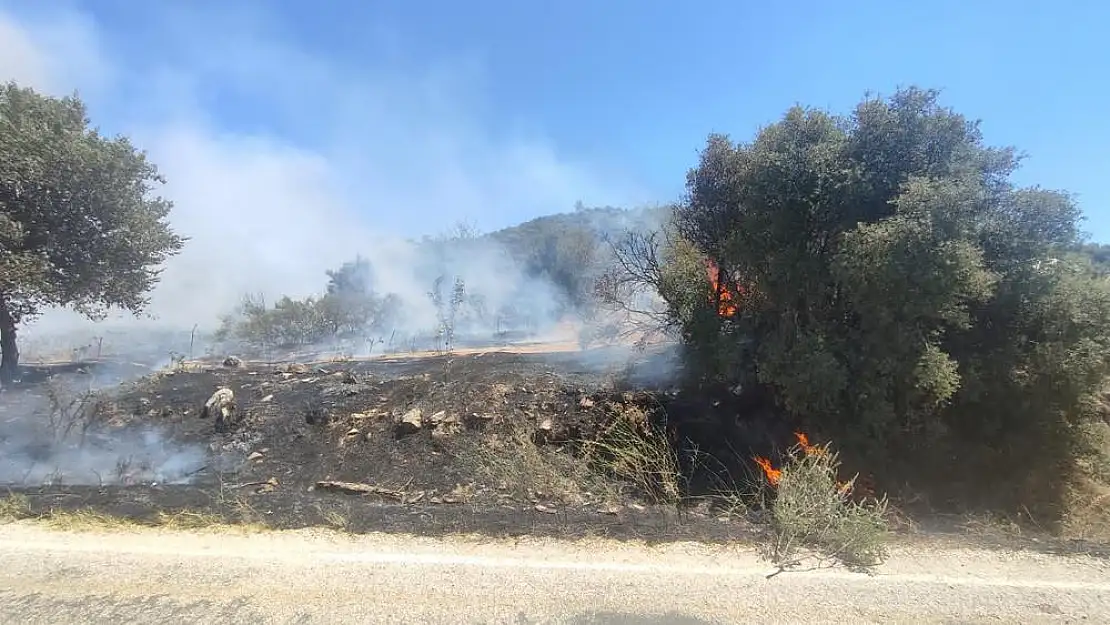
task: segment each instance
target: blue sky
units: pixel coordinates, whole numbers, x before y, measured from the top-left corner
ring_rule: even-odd
[[[708,132],[724,132],[745,139],[797,102],[846,112],[869,90],[885,93],[910,84],[943,89],[943,102],[982,122],[989,143],[1014,145],[1030,155],[1017,181],[1075,192],[1096,239],[1110,242],[1109,123],[1103,110],[1108,96],[1110,3],[979,0],[912,3],[866,1],[763,3],[711,0],[687,3],[641,0],[539,2],[395,0],[268,0],[139,2],[127,0],[0,1],[0,74],[59,94],[79,89],[104,129],[127,133],[151,153],[170,181],[164,191],[176,202],[175,224],[194,240],[175,270],[195,280],[177,280],[192,290],[223,267],[210,261],[231,245],[259,271],[227,286],[229,293],[265,277],[318,286],[321,271],[356,252],[398,256],[388,237],[440,232],[464,219],[487,231],[554,211],[570,210],[574,203],[627,205],[675,200]]]
[[[612,0],[605,2],[394,2],[385,9],[356,9],[376,3],[347,2],[330,14],[303,17],[308,41],[333,33],[351,33],[346,54],[359,54],[357,24],[379,22],[391,26],[434,56],[463,52],[477,55],[488,70],[492,120],[521,118],[545,131],[564,151],[623,166],[662,200],[680,193],[684,173],[708,131],[724,131],[744,138],[797,102],[846,111],[869,89],[884,92],[912,83],[945,90],[945,102],[972,117],[983,119],[986,136],[992,142],[1016,145],[1031,156],[1019,180],[1078,192],[1095,232],[1110,240],[1110,122],[1099,103],[1110,95],[1110,3],[1093,1],[1035,2],[989,0],[910,2],[873,1],[783,2]]]
[[[1077,192],[1097,238],[1110,239],[1109,192],[1099,175],[1110,170],[1110,123],[1100,111],[1110,83],[1098,77],[1110,68],[1110,46],[1105,38],[1110,21],[1110,4],[1097,2],[1004,2],[1000,1],[905,3],[871,1],[760,3],[713,0],[685,3],[644,0],[537,2],[361,1],[357,0],[141,3],[118,0],[89,0],[68,5],[92,19],[111,54],[188,63],[195,61],[166,30],[175,20],[209,32],[214,40],[243,29],[353,74],[424,72],[430,67],[456,65],[466,67],[468,118],[484,135],[536,137],[561,158],[621,180],[619,184],[585,202],[670,200],[682,192],[683,175],[709,131],[723,131],[744,138],[797,102],[846,111],[867,89],[883,92],[911,83],[944,89],[944,101],[970,116],[982,118],[988,141],[1016,145],[1031,155],[1018,180]],[[284,114],[256,92],[210,84],[199,101],[214,126],[229,132],[258,132],[312,147],[321,122],[299,113]],[[501,209],[496,216],[456,215],[492,228],[530,217],[545,204]],[[426,215],[414,214],[395,225],[414,233],[427,223]]]

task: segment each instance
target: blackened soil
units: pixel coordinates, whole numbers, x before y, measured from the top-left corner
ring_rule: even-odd
[[[479,532],[498,534],[601,535],[655,539],[672,538],[733,539],[756,532],[748,517],[729,516],[696,496],[738,480],[729,471],[751,479],[751,468],[699,461],[723,441],[736,448],[735,424],[751,411],[736,395],[685,397],[665,385],[677,374],[668,353],[594,350],[587,352],[534,354],[490,353],[299,364],[243,363],[233,367],[214,363],[171,368],[99,392],[96,402],[84,402],[90,440],[111,440],[113,433],[142,429],[165,437],[165,454],[202,450],[199,466],[183,465],[177,475],[150,476],[148,463],[127,461],[96,485],[76,484],[62,475],[51,484],[11,484],[31,496],[36,510],[71,509],[87,506],[139,519],[177,509],[208,511],[227,519],[259,521],[277,528],[338,524],[351,531],[394,530],[420,533]],[[490,441],[506,440],[523,433],[547,452],[573,458],[581,451],[578,441],[595,439],[617,419],[642,419],[641,427],[655,426],[682,449],[698,451],[683,455],[684,485],[689,502],[679,508],[656,505],[631,483],[569,499],[556,492],[521,492],[476,469]],[[34,382],[77,380],[97,372],[95,363],[27,374]],[[235,400],[224,427],[203,406],[218,388],[230,388]],[[335,492],[317,486],[321,482],[355,483],[379,490],[372,494]],[[740,441],[742,447],[770,449],[769,428],[756,427],[762,436]],[[416,429],[399,423],[406,415],[422,424]],[[9,392],[2,400],[15,407],[18,397]]]
[[[229,522],[253,522],[276,528],[330,526],[353,532],[388,531],[428,535],[471,533],[501,536],[524,535],[715,541],[750,540],[767,534],[763,513],[737,513],[704,496],[718,488],[757,485],[762,475],[749,463],[752,454],[775,458],[793,442],[793,428],[755,394],[718,389],[681,393],[669,387],[677,372],[668,353],[606,349],[566,353],[524,354],[493,352],[479,354],[288,364],[246,362],[234,367],[213,363],[167,369],[115,386],[103,381],[122,374],[119,362],[28,369],[22,387],[0,393],[0,440],[31,419],[52,419],[50,402],[37,401],[46,385],[98,383],[95,401],[82,402],[84,439],[108,441],[117,433],[140,430],[163,436],[165,453],[199,458],[174,476],[152,478],[139,462],[121,462],[118,472],[93,485],[60,478],[52,483],[8,483],[6,489],[26,494],[35,513],[91,509],[148,523],[178,511],[203,512]],[[476,469],[477,450],[505,449],[492,444],[523,432],[545,451],[576,462],[580,440],[594,440],[618,419],[639,418],[663,431],[681,453],[685,502],[678,507],[655,504],[634,486],[611,476],[611,489],[564,499],[558,492],[518,492]],[[1056,552],[1107,553],[1093,544],[999,535],[986,543]],[[217,427],[215,417],[202,417],[205,401],[220,387],[231,389],[235,400],[227,428]],[[923,527],[933,539],[944,535],[959,543],[968,536],[957,521],[934,517]],[[321,482],[350,482],[375,492],[337,492],[320,486]],[[397,421],[418,413],[420,428],[402,428]],[[51,441],[40,441],[44,457],[51,454]]]

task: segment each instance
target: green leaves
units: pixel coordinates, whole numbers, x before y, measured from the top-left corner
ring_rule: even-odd
[[[986,268],[982,254],[973,237],[974,219],[963,210],[976,204],[977,199],[970,185],[953,182],[916,179],[906,183],[903,193],[892,201],[897,213],[882,220],[860,224],[844,234],[831,264],[832,276],[864,326],[881,331],[892,323],[912,328],[914,336],[925,338],[944,332],[948,327],[966,327],[970,322],[967,310],[969,304],[983,301],[990,296],[996,276]]]
[[[0,200],[5,216],[25,234],[11,251],[45,257],[46,269],[36,280],[21,279],[19,291],[37,296],[41,303],[73,306],[92,315],[112,305],[137,312],[146,304],[145,295],[157,282],[157,265],[181,249],[185,241],[173,233],[165,222],[171,203],[148,194],[161,180],[154,165],[125,138],[108,139],[88,127],[83,104],[76,98],[53,99],[10,83],[0,88]]]
[[[156,183],[163,182],[155,167],[125,138],[107,139],[88,126],[84,104],[76,97],[51,98],[10,83],[0,86],[0,250],[0,306],[11,312],[16,324],[45,305],[69,306],[94,318],[113,306],[139,313],[147,302],[146,295],[158,281],[160,263],[181,250],[185,240],[175,234],[165,221],[172,207],[168,201],[150,195]],[[14,341],[14,327],[0,328],[10,343]],[[4,368],[10,371],[13,356],[5,353]]]
[[[748,364],[790,411],[865,451],[892,458],[901,450],[941,444],[938,437],[959,436],[961,443],[1023,451],[1016,457],[1031,463],[1030,446],[1008,441],[1010,435],[1040,440],[1055,451],[1068,447],[1064,438],[1047,445],[1044,435],[1067,436],[1059,421],[1081,413],[1110,372],[1110,290],[1079,251],[1078,209],[1068,194],[1036,188],[1016,189],[1008,178],[1020,161],[1014,149],[985,147],[977,123],[939,105],[936,91],[908,88],[887,98],[867,97],[846,117],[796,106],[748,143],[733,144],[726,136],[710,135],[697,167],[687,175],[688,200],[675,211],[678,231],[693,248],[660,274],[689,275],[690,256],[709,258],[730,272],[731,282],[749,285],[752,302],[726,323],[706,324],[703,309],[691,305],[687,291],[705,290],[699,279],[691,276],[686,290],[667,281],[671,314],[684,328],[688,353],[707,372],[736,352],[751,354]],[[742,377],[745,365],[734,364],[729,376]]]

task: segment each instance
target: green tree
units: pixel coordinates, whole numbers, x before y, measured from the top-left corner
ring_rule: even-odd
[[[377,296],[373,287],[373,269],[369,260],[358,256],[355,260],[347,262],[337,269],[327,271],[328,279],[326,294],[316,302],[322,313],[321,319],[329,326],[330,334],[335,337],[353,336],[370,329],[380,329],[379,325],[390,322],[394,304],[393,300],[387,301]]]
[[[1081,261],[1090,263],[1091,269],[1097,274],[1103,276],[1110,275],[1110,245],[1097,243],[1085,243],[1076,247],[1075,252],[1078,257]]]
[[[703,376],[732,381],[758,381],[771,389],[785,409],[832,435],[845,447],[878,459],[910,458],[920,449],[947,450],[938,456],[991,463],[1025,495],[1038,474],[1056,480],[1075,456],[1072,424],[1086,413],[1110,369],[1110,292],[1086,262],[1077,262],[1079,210],[1067,193],[1015,186],[1009,179],[1021,160],[1013,149],[984,146],[978,124],[938,104],[937,92],[909,87],[888,98],[866,97],[848,117],[796,106],[746,144],[711,135],[697,167],[687,175],[688,198],[674,213],[679,238],[721,268],[721,283],[737,294],[738,313],[708,321],[704,312],[716,310],[709,289],[703,286],[701,304],[691,305],[688,289],[660,289],[683,328],[689,353]],[[653,278],[662,282],[666,265]]]
[[[491,234],[491,238],[505,247],[513,259],[520,263],[525,275],[530,279],[545,280],[554,286],[561,299],[562,312],[575,312],[588,315],[593,304],[594,285],[607,264],[612,261],[604,255],[609,251],[603,240],[606,235],[625,230],[624,221],[632,221],[638,214],[610,207],[600,208],[587,208],[579,201],[573,213],[544,216]]]
[[[396,321],[401,309],[400,298],[394,294],[381,296],[374,291],[372,265],[366,258],[358,257],[352,261],[345,262],[338,269],[326,271],[328,278],[325,294],[296,300],[284,295],[270,307],[261,295],[247,295],[233,313],[225,316],[216,334],[217,341],[239,341],[243,347],[261,348],[306,346],[331,342],[337,339],[365,338],[366,333],[383,330]]]
[[[159,265],[182,248],[185,240],[174,233],[166,222],[172,203],[152,194],[155,184],[164,183],[155,166],[124,137],[107,138],[89,125],[85,106],[78,97],[52,98],[9,82],[0,86],[0,352],[0,380],[12,381],[18,366],[17,327],[37,314],[45,306],[68,306],[92,318],[102,317],[109,308],[122,308],[139,315],[148,302],[147,294],[159,280]]]
[[[369,260],[359,256],[352,261],[348,261],[335,270],[325,271],[328,277],[327,294],[344,296],[367,295],[373,293],[373,269]]]

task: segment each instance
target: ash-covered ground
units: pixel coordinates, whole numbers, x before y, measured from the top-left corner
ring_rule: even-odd
[[[89,510],[143,522],[164,523],[166,518],[255,523],[274,528],[326,526],[352,532],[389,531],[423,534],[474,533],[493,535],[603,536],[652,540],[765,540],[770,530],[759,504],[766,483],[751,459],[756,455],[777,458],[793,441],[793,427],[753,397],[723,389],[680,393],[673,384],[680,374],[673,347],[577,349],[561,344],[342,360],[279,363],[232,359],[181,363],[156,370],[135,361],[109,361],[27,366],[20,384],[0,394],[0,488],[26,496],[33,515]],[[638,441],[666,437],[659,449],[674,449],[677,493],[658,488],[660,480],[593,466],[590,441],[605,441],[623,423]],[[911,539],[927,528],[929,537],[1015,548],[1093,552],[1091,544],[1058,541],[1047,535],[978,530],[970,534],[963,518],[930,515],[897,526]],[[714,495],[722,490],[752,494],[747,506],[737,507]]]
[[[90,506],[139,518],[173,510],[199,510],[282,528],[324,524],[351,530],[462,531],[721,537],[754,531],[744,515],[722,520],[722,511],[692,496],[759,478],[746,463],[703,462],[712,457],[744,458],[789,444],[790,430],[735,394],[685,396],[673,388],[678,366],[673,347],[576,349],[530,345],[507,351],[462,350],[458,352],[295,363],[270,363],[236,359],[181,363],[137,377],[142,365],[113,362],[27,367],[20,385],[0,395],[0,479],[12,489],[28,493],[38,509]],[[676,449],[680,507],[663,501],[652,483],[598,468],[583,441],[603,440],[618,424],[639,433],[667,437],[666,448]]]

